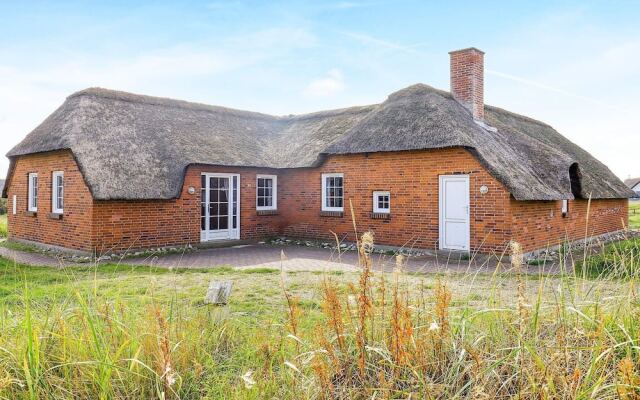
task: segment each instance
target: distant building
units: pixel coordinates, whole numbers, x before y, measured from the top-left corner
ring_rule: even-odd
[[[631,178],[624,181],[625,184],[636,193],[636,195],[634,199],[640,199],[640,177],[636,178]]]

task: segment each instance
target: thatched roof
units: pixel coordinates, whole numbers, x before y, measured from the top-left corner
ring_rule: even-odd
[[[170,199],[179,196],[185,169],[193,164],[282,168],[312,167],[321,164],[325,155],[454,147],[461,146],[471,150],[497,179],[501,181],[518,200],[547,200],[573,198],[569,176],[569,167],[576,162],[582,175],[582,193],[597,198],[622,198],[631,196],[630,190],[602,164],[547,125],[497,108],[486,107],[486,123],[498,130],[486,129],[474,122],[468,111],[453,99],[450,94],[424,85],[414,85],[393,94],[382,104],[293,116],[282,117],[95,88],[83,90],[72,95],[38,127],[7,154],[13,160],[20,155],[66,149],[72,151],[95,198],[100,200],[119,199]]]

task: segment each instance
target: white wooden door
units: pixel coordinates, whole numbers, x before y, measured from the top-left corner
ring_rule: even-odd
[[[201,207],[201,241],[239,239],[240,232],[239,219],[240,215],[239,196],[240,178],[238,174],[202,174]]]
[[[469,175],[444,175],[439,177],[439,224],[440,238],[439,243],[440,249],[463,250],[468,251],[470,246],[470,210]]]

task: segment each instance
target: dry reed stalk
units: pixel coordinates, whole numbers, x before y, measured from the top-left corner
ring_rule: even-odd
[[[513,241],[510,243],[511,253],[511,257],[512,267],[516,275],[517,285],[517,302],[519,322],[520,333],[524,335],[525,323],[528,316],[528,307],[526,295],[526,283],[523,276],[523,269],[524,261],[522,249],[519,243]]]
[[[334,284],[332,280],[325,277],[323,281],[323,290],[324,296],[323,309],[328,319],[329,325],[335,334],[339,349],[343,354],[346,350],[344,335],[344,324],[342,307]]]
[[[522,275],[522,270],[524,262],[522,249],[519,243],[511,240],[510,245],[512,267],[515,273],[517,282],[517,286],[518,338],[518,346],[519,350],[517,355],[518,371],[519,376],[517,380],[518,388],[518,392],[522,394],[525,372],[525,362],[524,358],[525,352],[524,341],[524,337],[526,333],[526,320],[528,316],[528,311],[526,301],[526,285]]]
[[[325,362],[317,355],[315,355],[312,361],[311,367],[318,379],[320,385],[318,386],[322,389],[318,391],[319,399],[327,399],[331,398],[330,393],[334,391],[333,384],[329,376],[329,371],[327,366]]]
[[[449,313],[449,308],[451,300],[451,292],[445,284],[441,282],[439,278],[437,278],[435,286],[435,312],[437,325],[437,329],[441,342],[444,342],[447,338],[450,332]]]
[[[168,323],[157,306],[154,306],[154,314],[156,319],[158,331],[158,345],[159,353],[157,369],[163,385],[163,397],[166,398],[172,397],[173,391],[172,386],[176,380],[176,374],[172,367],[171,350],[170,344]]]
[[[356,340],[359,353],[358,366],[360,371],[361,377],[364,377],[365,373],[367,334],[367,321],[371,318],[372,300],[370,296],[371,290],[371,259],[370,254],[373,247],[373,234],[370,232],[365,232],[362,236],[359,246],[359,256],[362,269],[359,281],[358,306],[358,325],[356,335]]]
[[[392,307],[390,317],[389,347],[396,367],[407,366],[415,357],[411,356],[420,352],[415,349],[409,349],[409,345],[413,342],[413,324],[411,318],[411,314],[408,303],[408,292],[403,296],[400,292],[400,278],[404,262],[404,256],[398,255],[396,258],[396,267],[393,274],[394,278],[394,283],[392,289]],[[397,378],[398,368],[395,368],[394,378]]]
[[[618,365],[618,375],[620,383],[617,386],[617,393],[621,400],[640,400],[640,376],[637,372],[636,367],[630,357],[625,357]]]
[[[288,324],[292,335],[297,339],[299,339],[299,334],[298,330],[300,311],[298,304],[299,303],[298,299],[289,292],[286,287],[284,270],[283,263],[286,259],[285,251],[281,251],[281,271],[280,278],[281,288],[287,302],[288,318]],[[299,343],[296,339],[296,347],[299,351]]]

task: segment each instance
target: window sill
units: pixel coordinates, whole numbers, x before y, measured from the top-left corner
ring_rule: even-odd
[[[36,217],[37,217],[37,211],[27,211],[26,214],[27,216]]]
[[[320,216],[325,217],[343,217],[343,211],[321,211],[320,214]]]
[[[388,220],[391,219],[391,214],[389,213],[374,212],[371,214],[371,218],[374,219],[384,219]]]
[[[61,213],[52,213],[48,214],[48,216],[49,219],[59,220],[63,219],[63,214]]]
[[[256,210],[256,214],[259,216],[267,216],[278,215],[278,210]]]

